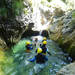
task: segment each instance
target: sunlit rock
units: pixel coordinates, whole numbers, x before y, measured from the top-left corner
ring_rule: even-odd
[[[0,38],[0,50],[4,50],[3,51],[7,49],[8,49],[8,48],[5,41],[4,40]]]
[[[70,9],[73,10],[75,9],[75,0],[66,0],[67,5],[67,9],[70,10]]]

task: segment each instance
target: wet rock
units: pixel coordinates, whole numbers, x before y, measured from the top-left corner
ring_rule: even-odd
[[[54,17],[57,17],[55,18],[60,17],[64,15],[64,11],[60,8],[55,8],[54,15]]]
[[[53,41],[54,40],[59,43],[60,47],[62,47],[64,50],[64,52],[68,52],[73,59],[75,59],[75,53],[74,55],[75,51],[74,48],[75,50],[75,39],[74,41],[75,37],[75,20],[74,13],[75,11],[72,11],[68,13],[64,16],[55,20],[53,23],[53,24],[50,29],[50,37]]]
[[[25,27],[23,29],[22,25],[23,27],[23,23],[16,21],[18,20],[14,20],[10,19],[12,20],[6,20],[4,23],[0,24],[0,35],[4,40],[8,46],[12,45],[20,40],[20,39]]]
[[[43,30],[41,34],[43,36],[48,37],[48,31],[47,30]]]
[[[29,23],[28,28],[28,29],[32,29],[34,27],[34,23],[32,22],[33,23]]]
[[[75,66],[74,68],[75,64],[75,63],[72,63],[68,65],[63,67],[56,75],[75,75]]]
[[[26,6],[24,10],[26,9],[28,12],[27,14],[22,11],[22,13],[21,14],[17,16],[17,14],[15,18],[9,17],[4,19],[0,19],[0,37],[4,40],[8,47],[9,46],[10,47],[18,42],[21,38],[21,37],[26,30],[31,29],[32,29],[32,28],[34,24],[31,20],[32,16],[32,12],[31,8],[28,3],[24,2],[25,7]],[[26,34],[27,34],[27,33],[26,32]]]
[[[21,38],[30,37],[31,36],[35,36],[39,35],[39,31],[34,31],[30,29],[29,29],[27,30],[23,33],[23,34]]]
[[[8,48],[4,40],[0,38],[0,50],[7,50]]]

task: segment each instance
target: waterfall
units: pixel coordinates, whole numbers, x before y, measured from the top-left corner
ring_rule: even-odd
[[[48,19],[50,16],[51,15],[44,16],[45,14],[44,13],[51,10],[50,9],[50,8],[46,6],[45,7],[42,3],[42,0],[32,0],[32,6],[33,10],[32,19],[34,23],[34,27],[33,30],[37,31],[41,31],[40,33],[43,31],[41,30],[46,30],[47,29],[50,22],[49,23]],[[47,3],[47,0],[44,0],[44,3]]]
[[[32,0],[32,4],[33,12],[32,19],[35,24],[33,29],[34,29],[37,30],[35,29],[40,30],[41,24],[41,14],[39,9],[41,0]],[[40,27],[39,28],[39,26],[40,26]]]

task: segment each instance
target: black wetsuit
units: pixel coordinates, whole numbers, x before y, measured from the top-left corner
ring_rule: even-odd
[[[35,56],[36,60],[36,63],[41,64],[45,63],[48,59],[46,56],[40,53],[41,54],[39,54]]]
[[[44,53],[46,54],[47,50],[47,49],[46,45],[42,45],[41,47],[43,51],[41,52]]]
[[[47,45],[42,45],[41,47],[43,51],[41,52],[46,55],[47,52],[50,56],[51,54],[48,50],[46,46]]]

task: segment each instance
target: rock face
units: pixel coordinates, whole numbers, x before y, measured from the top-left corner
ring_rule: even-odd
[[[11,17],[9,18],[10,17],[2,19],[1,18],[0,16],[0,37],[3,42],[4,40],[4,44],[5,42],[7,46],[10,47],[19,41],[24,33],[26,33],[26,32],[29,28],[31,30],[34,24],[31,20],[32,16],[32,14],[31,16],[32,11],[30,7],[27,3],[24,3],[25,7],[26,6],[23,13],[23,10],[22,13],[14,18]],[[2,45],[1,41],[0,43],[0,47]],[[27,9],[27,14],[26,12]],[[12,14],[11,16],[13,16]]]
[[[75,62],[73,63],[71,63],[71,64],[64,67],[55,75],[75,75]]]
[[[69,53],[71,57],[73,57],[74,60],[75,58],[74,59],[75,55],[74,52],[75,54],[75,14],[74,16],[75,12],[75,11],[71,11],[73,12],[70,12],[63,16],[59,18],[55,19],[55,22],[54,20],[53,24],[50,29],[50,34],[51,32],[50,37],[53,41],[54,40],[59,43],[59,44],[64,50],[64,51]]]
[[[47,30],[43,30],[41,34],[43,36],[48,37],[48,35],[49,35]]]
[[[4,40],[0,38],[0,50],[7,50],[8,48],[5,41]]]
[[[20,35],[22,34],[25,27],[22,27],[23,24],[22,23],[17,21],[18,20],[8,20],[4,23],[0,24],[0,37],[4,39],[4,40],[8,46],[17,42],[18,42],[19,38],[20,40]]]

